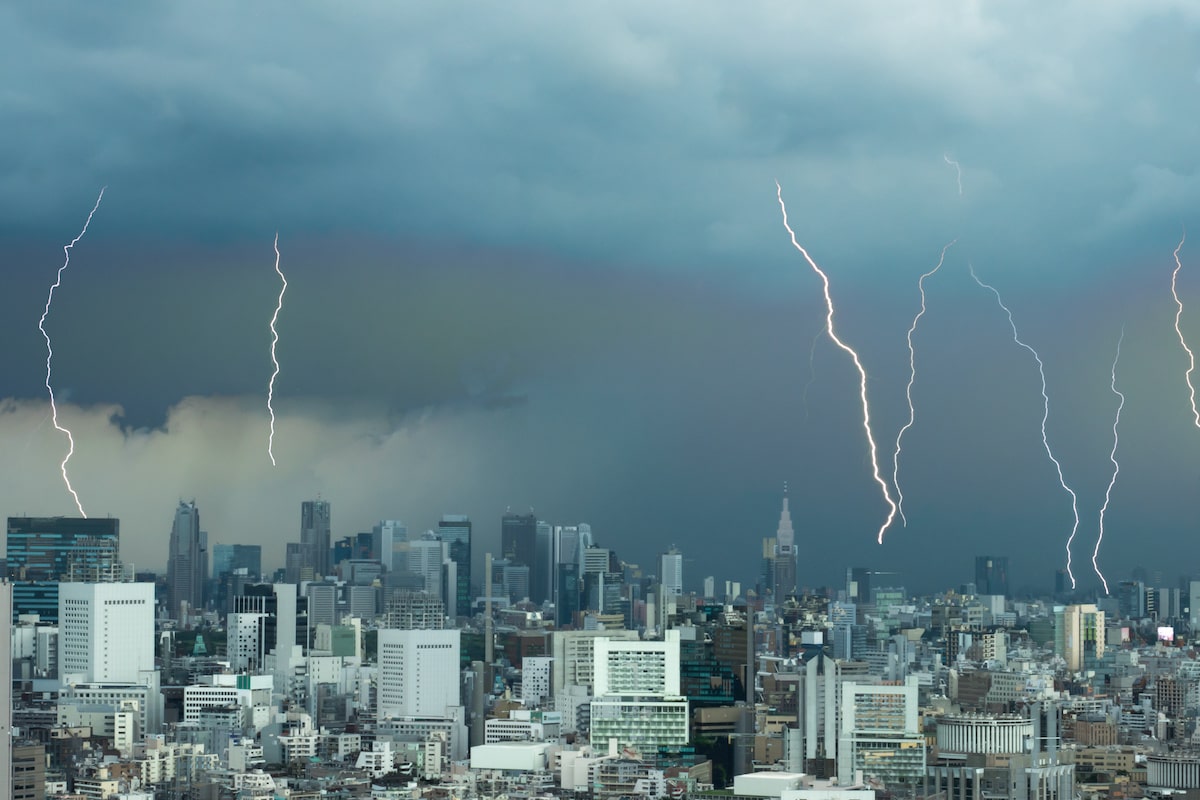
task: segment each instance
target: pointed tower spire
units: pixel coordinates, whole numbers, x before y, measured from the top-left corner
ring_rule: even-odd
[[[781,515],[776,538],[780,553],[792,553],[794,549],[794,531],[789,508],[788,487],[785,481]]]

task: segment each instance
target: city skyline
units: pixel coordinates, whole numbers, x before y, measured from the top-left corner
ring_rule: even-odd
[[[779,486],[788,483],[800,585],[836,585],[847,564],[901,572],[915,588],[943,582],[929,552],[967,581],[978,553],[1008,556],[1015,590],[1047,586],[1061,567],[1072,515],[1037,436],[1042,410],[1036,369],[1014,344],[993,300],[969,279],[968,263],[1002,293],[1023,335],[1045,358],[1049,437],[1078,496],[1082,522],[1074,553],[1081,589],[1100,586],[1089,562],[1111,468],[1113,343],[1126,325],[1119,382],[1129,396],[1121,423],[1121,466],[1097,563],[1119,579],[1128,564],[1191,571],[1200,431],[1193,423],[1171,289],[1174,251],[1200,197],[1193,103],[1200,77],[1187,34],[1200,26],[1200,11],[1183,2],[1121,7],[964,7],[948,3],[888,14],[875,2],[827,8],[766,3],[730,21],[719,6],[613,4],[573,14],[558,8],[476,9],[468,25],[453,11],[377,6],[353,16],[314,4],[258,17],[224,4],[211,11],[147,9],[139,16],[5,9],[0,44],[15,87],[0,103],[14,137],[0,185],[0,248],[7,262],[1,295],[0,506],[6,516],[70,514],[74,506],[58,471],[67,443],[48,421],[44,344],[36,324],[63,253],[104,185],[104,201],[72,255],[45,323],[55,342],[55,393],[76,441],[70,479],[89,514],[121,518],[122,557],[156,567],[167,547],[166,507],[196,497],[214,544],[261,544],[268,564],[296,537],[295,504],[319,495],[337,506],[333,539],[403,519],[413,540],[448,513],[471,517],[478,541],[498,555],[503,510],[533,507],[551,524],[591,523],[605,546],[646,565],[674,541],[693,560],[687,573],[750,581],[779,518]],[[779,179],[798,239],[829,274],[840,334],[862,354],[876,433],[884,451],[907,420],[908,330],[919,307],[918,282],[953,239],[942,268],[923,283],[929,305],[914,336],[914,419],[899,464],[908,524],[873,542],[886,510],[866,464],[854,369],[824,335],[820,286],[788,241],[774,199]],[[280,288],[272,245],[276,231],[290,286],[279,321],[274,468],[268,455],[269,320]],[[1200,345],[1200,260],[1184,242],[1178,281],[1184,341]],[[212,64],[211,26],[236,30]],[[312,55],[332,28],[347,42]]]

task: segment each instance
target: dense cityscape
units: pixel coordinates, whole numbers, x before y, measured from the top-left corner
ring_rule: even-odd
[[[1200,454],[1200,257],[1200,2],[1003,1],[607,0],[603,3],[272,0],[101,4],[0,2],[0,518],[0,686],[0,800],[1200,800],[1200,551],[1196,524]]]
[[[645,566],[626,562],[584,523],[565,525],[510,511],[502,514],[500,541],[480,541],[468,516],[449,514],[420,534],[399,520],[382,520],[370,531],[335,537],[331,500],[302,501],[298,541],[286,543],[286,565],[265,572],[261,545],[209,544],[196,501],[179,502],[171,525],[165,575],[138,572],[121,561],[119,520],[112,518],[8,517],[6,581],[0,594],[0,636],[10,641],[12,699],[0,795],[25,800],[195,798],[689,798],[1109,798],[1187,796],[1200,785],[1200,663],[1192,646],[1200,581],[1182,578],[1176,586],[1139,568],[1109,596],[1013,597],[1006,555],[979,555],[965,582],[930,597],[911,596],[896,573],[851,566],[841,587],[812,591],[797,586],[805,570],[785,493],[777,530],[763,537],[761,574],[743,581],[685,574],[686,554],[674,546]]]

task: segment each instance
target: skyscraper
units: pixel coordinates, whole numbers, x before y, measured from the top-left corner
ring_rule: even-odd
[[[85,518],[55,517],[43,518],[9,517],[7,531],[7,566],[13,582],[13,618],[22,614],[38,614],[43,622],[58,622],[58,582],[67,579],[73,568],[94,566],[98,567],[114,558],[119,544],[119,520],[112,518]]]
[[[382,520],[373,527],[371,538],[372,542],[371,547],[372,551],[388,572],[401,572],[411,569],[408,563],[408,552],[409,548],[407,528],[400,520]]]
[[[248,575],[253,576],[256,580],[261,574],[261,545],[231,544],[217,544],[213,546],[212,569],[212,574],[214,578],[239,569],[245,569]]]
[[[329,501],[318,500],[302,501],[301,537],[300,541],[303,563],[302,569],[306,567],[312,569],[314,578],[330,575],[331,541],[331,511]]]
[[[536,525],[534,562],[531,566],[530,588],[532,601],[540,605],[552,599],[553,593],[554,569],[554,538],[552,526],[548,522],[540,521]]]
[[[501,557],[513,565],[529,567],[532,573],[535,567],[538,521],[533,513],[523,515],[507,513],[502,518],[501,541]]]
[[[443,516],[438,527],[438,533],[442,541],[447,545],[449,558],[455,565],[456,570],[455,581],[455,601],[454,606],[458,615],[470,614],[471,604],[471,589],[472,525],[470,519],[465,515],[448,515]],[[447,598],[447,608],[452,605]]]
[[[668,552],[662,554],[660,558],[660,582],[664,588],[670,591],[677,596],[683,594],[683,554],[676,548],[672,547]]]
[[[975,563],[975,580],[977,593],[983,595],[998,595],[1007,596],[1009,592],[1008,569],[1008,557],[976,556]]]
[[[13,603],[12,584],[8,583],[4,575],[0,575],[0,649],[0,685],[6,688],[4,700],[0,704],[0,797],[13,797],[13,759],[12,712],[13,704],[11,694],[13,661],[10,656],[12,645],[12,633]]]
[[[787,488],[785,483],[781,515],[776,535],[774,590],[777,601],[796,593],[796,577],[797,554],[787,492]]]
[[[190,613],[203,608],[203,589],[208,576],[206,549],[204,545],[204,536],[200,529],[199,514],[195,502],[180,502],[176,510],[170,538],[167,568],[169,593],[168,614],[181,620],[182,604],[186,602]]]

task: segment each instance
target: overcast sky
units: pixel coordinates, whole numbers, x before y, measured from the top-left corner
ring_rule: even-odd
[[[299,502],[319,494],[332,502],[335,537],[396,517],[418,534],[445,513],[470,513],[484,549],[496,547],[502,512],[532,508],[551,523],[591,522],[599,542],[644,565],[673,543],[684,549],[689,589],[706,575],[752,582],[789,483],[804,585],[837,584],[850,563],[894,572],[913,590],[969,581],[975,554],[1010,555],[1015,587],[1047,588],[1065,561],[1072,507],[1042,446],[1040,376],[992,296],[970,280],[968,265],[1003,294],[1023,338],[1042,355],[1051,405],[1046,434],[1080,503],[1074,569],[1083,590],[1100,585],[1090,565],[1106,486],[1117,398],[1108,385],[1118,337],[1126,331],[1116,382],[1127,396],[1100,568],[1119,580],[1137,563],[1175,578],[1199,571],[1200,429],[1193,421],[1171,290],[1172,254],[1186,226],[1198,230],[1179,252],[1183,336],[1200,346],[1200,46],[1200,7],[1191,2],[1079,3],[710,3],[229,3],[37,4],[0,7],[0,377],[0,508],[6,515],[74,513],[57,467],[68,444],[48,421],[44,341],[37,327],[51,282],[103,185],[108,188],[86,236],[75,248],[46,323],[55,349],[53,383],[78,446],[68,471],[88,513],[120,516],[125,559],[161,569],[175,502],[195,498],[212,542],[262,542],[270,566],[299,531]],[[926,280],[927,310],[915,334],[915,425],[906,433],[899,474],[908,522],[874,543],[888,508],[871,474],[854,364],[825,337],[821,281],[790,243],[775,197],[778,179],[797,238],[829,275],[839,335],[862,355],[882,471],[892,493],[892,450],[907,416],[908,330],[921,304],[916,284],[951,240],[942,269]],[[270,320],[279,288],[272,244],[276,231],[289,286],[279,321],[276,460],[267,457]]]

